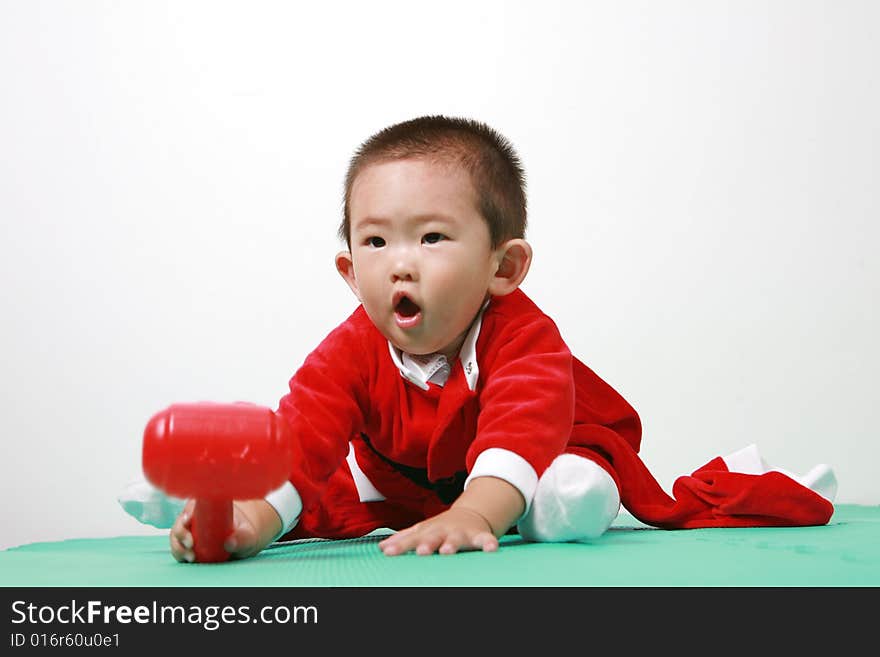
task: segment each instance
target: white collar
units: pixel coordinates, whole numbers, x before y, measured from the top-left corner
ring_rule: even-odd
[[[388,347],[393,361],[402,376],[424,390],[429,390],[428,382],[441,386],[445,385],[452,368],[443,354],[432,354],[421,356],[413,356],[397,348],[389,340]],[[458,356],[465,374],[468,387],[471,391],[475,390],[479,375],[479,368],[476,356],[476,344],[480,333],[483,313],[490,301],[486,301],[472,324],[462,344]]]

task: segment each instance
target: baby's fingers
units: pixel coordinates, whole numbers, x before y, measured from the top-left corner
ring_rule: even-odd
[[[497,537],[490,532],[482,532],[474,536],[471,542],[471,546],[475,549],[480,549],[486,552],[497,551],[499,544]]]
[[[186,505],[175,521],[169,533],[170,544],[172,554],[176,560],[180,561],[193,562],[195,558],[193,549],[193,537],[191,531],[192,515],[194,504],[191,500]]]
[[[414,548],[417,542],[418,533],[415,527],[412,527],[398,532],[380,542],[379,546],[385,555],[392,556],[402,554]]]
[[[228,536],[224,543],[224,549],[234,558],[245,558],[253,556],[259,552],[262,547],[259,543],[256,532],[252,524],[245,519],[238,517],[236,519],[233,533]]]
[[[429,523],[421,523],[400,531],[379,543],[380,548],[386,556],[393,556],[413,551],[420,555],[433,554],[445,540],[446,534],[438,527]]]
[[[435,533],[433,534],[425,535],[418,540],[415,546],[415,550],[416,554],[424,556],[432,554],[436,552],[446,539],[442,534]]]
[[[453,554],[461,550],[482,550],[486,552],[494,551],[498,549],[498,540],[491,532],[479,532],[471,536],[461,532],[456,532],[447,537],[438,550],[440,554]]]
[[[180,562],[187,562],[192,563],[195,559],[194,551],[192,549],[192,539],[190,534],[188,538],[181,539],[173,533],[170,533],[170,539],[171,551],[174,558]]]

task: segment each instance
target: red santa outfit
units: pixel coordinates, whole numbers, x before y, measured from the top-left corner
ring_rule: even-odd
[[[492,476],[506,480],[523,494],[528,515],[542,474],[562,454],[576,455],[598,465],[616,484],[620,502],[642,522],[665,528],[825,524],[833,513],[833,473],[824,465],[802,478],[769,467],[749,448],[728,459],[716,458],[693,473],[676,480],[671,497],[664,492],[638,456],[641,437],[640,418],[628,402],[570,352],[553,321],[520,290],[506,296],[493,298],[473,325],[455,363],[415,358],[398,351],[380,334],[361,307],[324,339],[290,380],[290,391],[279,403],[278,412],[288,423],[295,442],[289,483],[266,498],[281,515],[285,538],[359,536],[381,527],[403,528],[445,510],[473,477]]]

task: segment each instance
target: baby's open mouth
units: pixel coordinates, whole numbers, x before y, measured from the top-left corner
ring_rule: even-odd
[[[421,308],[409,297],[402,293],[395,297],[396,301],[394,308],[394,318],[398,327],[405,330],[413,329],[420,325],[422,318]]]
[[[420,307],[407,296],[402,296],[395,307],[395,313],[404,318],[408,318],[413,317],[420,312]]]

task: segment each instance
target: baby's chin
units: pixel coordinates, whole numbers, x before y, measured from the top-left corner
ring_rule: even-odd
[[[401,351],[409,354],[413,356],[422,356],[429,355],[440,352],[442,348],[434,349],[423,345],[407,344],[401,344],[399,341],[389,338],[389,342],[396,348]]]
[[[447,354],[457,352],[464,337],[464,333],[451,336],[433,336],[425,335],[423,327],[407,332],[393,325],[384,324],[378,328],[385,339],[397,349],[413,356],[423,356],[438,353]]]
[[[446,344],[438,341],[412,340],[399,340],[397,336],[391,336],[385,335],[389,342],[397,349],[413,356],[424,356],[444,352]]]

